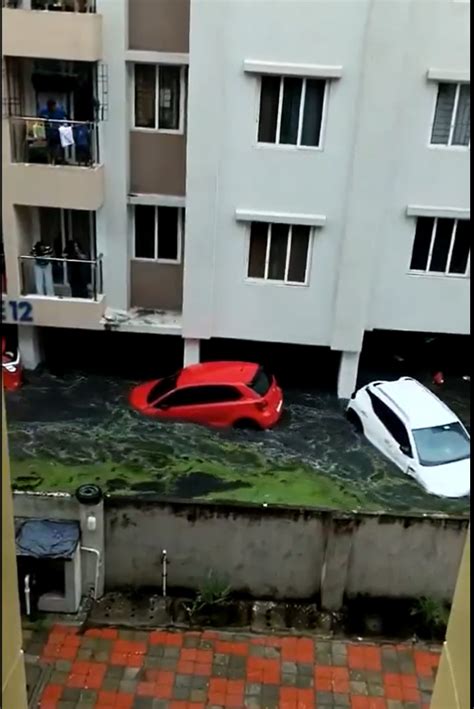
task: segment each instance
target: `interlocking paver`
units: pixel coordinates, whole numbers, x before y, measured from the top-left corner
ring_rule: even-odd
[[[322,640],[304,637],[254,636],[213,631],[189,632],[118,630],[114,628],[89,628],[82,634],[77,627],[54,626],[39,641],[34,633],[27,642],[37,645],[41,663],[53,665],[49,683],[44,689],[39,705],[40,709],[101,709],[107,707],[122,709],[247,709],[344,709],[424,709],[429,705],[441,649],[407,644],[396,645]]]

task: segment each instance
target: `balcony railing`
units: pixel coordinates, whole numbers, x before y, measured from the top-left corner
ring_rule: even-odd
[[[46,11],[62,11],[69,12],[92,13],[96,13],[96,0],[57,0],[53,1],[49,0],[2,0],[2,7],[10,9],[26,9]]]
[[[62,298],[78,298],[91,300],[97,302],[103,291],[102,253],[95,259],[78,259],[47,257],[19,256],[21,276],[22,295],[41,295]]]
[[[49,119],[26,117],[10,117],[11,129],[12,161],[16,163],[35,163],[57,165],[69,165],[87,167],[93,167],[99,163],[98,136],[98,125],[94,122]]]

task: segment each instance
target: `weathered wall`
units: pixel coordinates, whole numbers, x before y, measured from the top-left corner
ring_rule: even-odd
[[[168,581],[170,586],[196,588],[209,569],[227,578],[236,591],[275,598],[306,598],[320,594],[324,607],[335,610],[341,607],[344,595],[364,594],[386,597],[411,597],[426,595],[451,601],[469,520],[437,517],[366,514],[343,515],[324,511],[254,506],[152,501],[116,498],[106,500],[106,587],[141,586],[161,586],[161,551],[166,548],[169,560]]]
[[[168,569],[168,583],[172,586],[196,588],[210,569],[227,578],[234,589],[258,596],[281,597],[308,597],[319,589],[324,549],[322,519],[316,515],[289,509],[275,513],[261,507],[233,507],[222,505],[129,501],[116,498],[107,500],[106,521],[106,584],[108,588],[124,586],[161,586],[161,552],[166,549],[170,563]]]

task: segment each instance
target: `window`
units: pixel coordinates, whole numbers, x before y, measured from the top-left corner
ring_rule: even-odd
[[[439,83],[431,136],[431,144],[449,146],[470,146],[470,84]]]
[[[203,405],[208,404],[221,403],[239,400],[242,394],[234,387],[230,386],[216,386],[203,386],[187,387],[173,392],[156,404],[157,408],[162,408],[164,405],[166,408],[182,406]]]
[[[172,131],[182,131],[183,112],[184,72],[184,67],[172,65],[134,64],[134,127],[139,128],[154,129]]]
[[[136,205],[134,209],[135,214],[134,227],[134,258],[173,263],[181,263],[182,216],[182,212],[179,208],[149,205]]]
[[[400,446],[404,448],[404,452],[411,457],[412,455],[411,446],[407,430],[404,424],[391,408],[378,397],[368,390],[368,394],[375,414],[390,434]]]
[[[419,429],[415,429],[413,433],[417,450],[421,465],[426,466],[433,466],[447,464],[457,461],[470,458],[470,440],[464,429],[457,421],[450,424],[428,428]]]
[[[250,230],[250,243],[248,269],[248,278],[299,284],[305,284],[307,279],[308,261],[311,227],[304,225],[272,224],[261,222],[252,222]]]
[[[272,381],[272,377],[266,373],[262,367],[259,367],[256,374],[254,378],[249,385],[252,390],[260,396],[265,396],[270,388]]]
[[[147,398],[147,402],[151,404],[172,390],[176,387],[177,382],[180,372],[178,372],[170,376],[166,377],[159,380],[150,391]]]
[[[420,273],[429,273],[460,276],[468,276],[470,268],[470,220],[458,220],[446,218],[418,217],[410,265],[410,271]]]
[[[326,88],[326,81],[321,79],[311,79],[292,77],[262,76],[261,83],[260,107],[258,131],[258,142],[263,143],[318,147],[321,143],[321,134]]]

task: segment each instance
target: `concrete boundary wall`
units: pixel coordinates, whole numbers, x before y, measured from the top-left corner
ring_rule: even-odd
[[[375,597],[410,598],[424,595],[451,602],[469,521],[467,517],[415,516],[375,513],[355,513],[345,514],[329,511],[255,505],[223,504],[115,497],[106,500],[105,525],[106,563],[106,588],[161,586],[161,552],[166,549],[169,561],[168,582],[170,586],[196,589],[209,569],[228,580],[234,590],[254,596],[278,599],[308,599],[320,595],[323,608],[336,611],[342,606],[344,595],[353,596],[364,594]]]
[[[328,610],[340,610],[345,595],[352,597],[362,594],[374,597],[411,598],[424,595],[440,600],[451,601],[469,523],[468,517],[459,517],[373,513],[341,513],[333,511],[287,507],[164,500],[150,496],[117,496],[104,499],[105,566],[105,590],[161,587],[161,557],[163,548],[168,552],[168,586],[183,589],[197,589],[210,569],[230,583],[232,590],[258,598],[287,599],[303,599],[320,598],[322,607]],[[68,495],[14,494],[14,508],[16,517],[46,517],[52,519],[81,519],[83,533],[87,528],[77,500]]]

